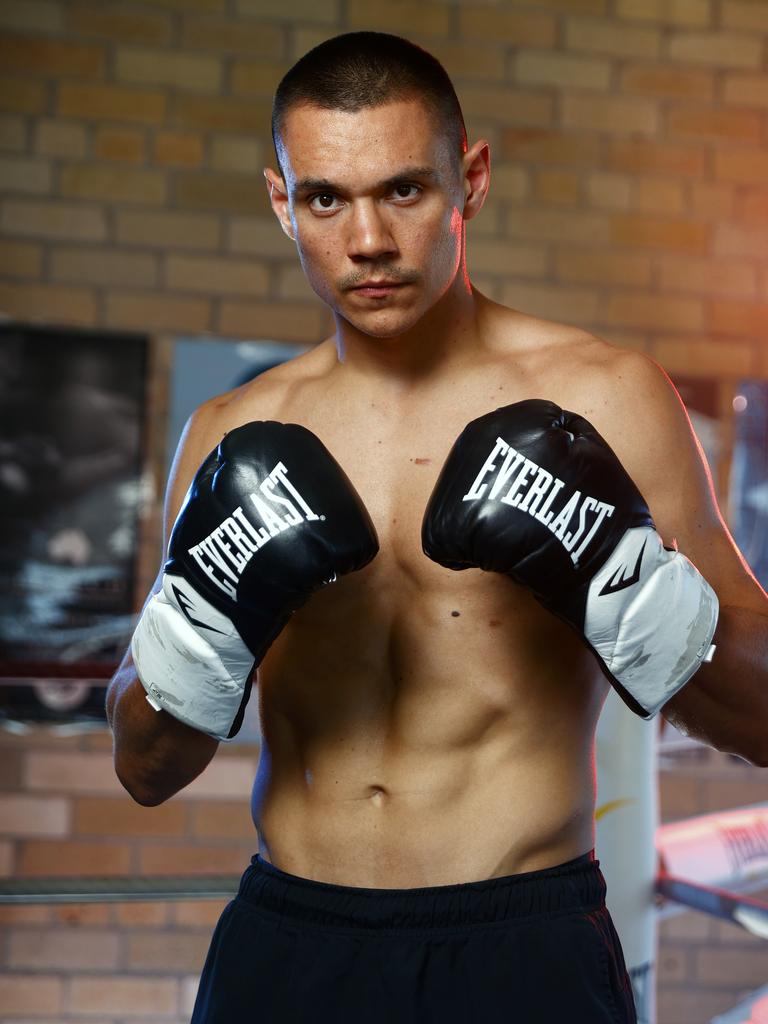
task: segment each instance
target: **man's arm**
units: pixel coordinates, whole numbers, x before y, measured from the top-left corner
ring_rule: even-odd
[[[717,505],[709,469],[682,402],[664,371],[649,358],[634,352],[620,352],[603,385],[584,412],[610,444],[648,503],[657,528],[667,547],[674,540],[714,589],[721,605],[718,624],[713,641],[717,645],[712,663],[703,664],[689,682],[663,706],[663,715],[683,733],[725,752],[733,753],[760,767],[768,767],[768,597],[756,580],[727,529]]]
[[[138,803],[149,806],[161,803],[186,786],[203,771],[215,754],[219,744],[214,738],[188,726],[163,711],[156,712],[146,700],[146,692],[138,678],[129,649],[109,685],[106,698],[107,719],[113,734],[114,759],[116,774],[127,791]],[[191,416],[183,433],[170,474],[165,500],[163,554],[164,561],[172,527],[189,485],[201,459],[219,439],[211,426],[211,402]],[[161,570],[149,596],[157,592],[162,576]]]

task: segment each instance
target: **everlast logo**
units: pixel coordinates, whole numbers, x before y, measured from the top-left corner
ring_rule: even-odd
[[[310,507],[288,478],[285,464],[279,462],[259,486],[259,493],[252,492],[249,496],[251,503],[261,522],[259,526],[253,524],[240,505],[204,539],[188,550],[201,568],[217,586],[235,600],[236,588],[240,576],[255,552],[286,529],[306,521],[315,521],[321,518]],[[280,484],[284,493],[280,494],[275,489]]]
[[[558,501],[559,511],[553,508],[555,500],[564,486],[564,482],[519,452],[499,437],[496,443],[463,500],[496,500],[527,513],[546,526],[561,543],[575,565],[606,517],[610,517],[615,510],[614,506],[576,490],[564,504]],[[483,479],[496,474],[492,482]]]

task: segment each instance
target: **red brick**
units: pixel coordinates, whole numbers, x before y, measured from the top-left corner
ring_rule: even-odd
[[[164,972],[171,973],[193,971],[199,973],[202,969],[210,942],[210,935],[207,930],[197,934],[186,929],[182,931],[148,931],[132,933],[127,936],[125,960],[125,965],[129,970],[154,969],[161,965]]]
[[[617,139],[609,142],[606,164],[610,169],[632,173],[646,173],[650,172],[698,177],[702,175],[706,165],[705,150],[699,147],[665,144],[640,139],[624,140]]]
[[[621,74],[621,88],[626,92],[664,97],[683,98],[692,98],[704,100],[711,99],[714,93],[714,76],[711,72],[697,69],[684,69],[666,65],[649,65],[644,63],[625,67]]]
[[[61,836],[68,833],[70,821],[70,807],[66,800],[59,798],[46,798],[16,794],[0,795],[0,834],[11,836]]]
[[[718,179],[749,184],[763,185],[768,179],[768,154],[762,149],[732,149],[717,150],[714,155],[715,165],[715,175]]]
[[[704,305],[703,300],[696,298],[663,296],[652,292],[632,291],[612,291],[601,306],[599,315],[601,322],[611,325],[663,329],[675,331],[701,331],[705,325]]]
[[[52,77],[66,75],[88,78],[100,78],[104,76],[106,53],[102,47],[88,44],[29,36],[14,35],[0,38],[0,64],[5,70],[37,73]]]
[[[722,294],[746,297],[753,297],[756,292],[756,269],[754,265],[743,260],[683,259],[676,258],[661,262],[660,271],[660,281],[663,288],[667,289],[697,292],[704,295],[715,294]]]
[[[66,904],[54,904],[51,908],[51,916],[54,922],[59,922],[71,927],[92,926],[103,926],[111,922],[112,918],[111,904],[103,903],[86,903],[81,902]]]
[[[566,281],[580,283],[590,283],[598,285],[623,285],[646,286],[651,282],[651,259],[646,253],[621,253],[615,251],[582,247],[557,248],[555,261],[557,276]]]
[[[67,752],[63,753],[33,750],[27,755],[25,778],[25,784],[29,789],[63,793],[101,793],[110,792],[124,795],[119,782],[115,776],[111,756],[104,753],[91,753]]]
[[[599,292],[595,289],[577,288],[535,283],[510,282],[503,285],[502,294],[503,303],[529,314],[552,320],[560,320],[568,323],[579,324],[594,323],[597,315],[599,299]]]
[[[223,875],[230,874],[239,876],[247,865],[256,843],[255,836],[253,841],[244,840],[236,844],[225,845],[181,844],[146,844],[139,850],[139,875],[175,875],[179,877],[201,875]]]
[[[212,900],[176,901],[173,905],[173,919],[177,925],[211,928],[215,925],[229,900]]]
[[[703,253],[707,251],[711,233],[711,226],[694,221],[681,218],[660,219],[642,215],[626,214],[615,214],[612,219],[613,242],[623,245],[673,249],[681,251]]]
[[[170,921],[172,904],[170,902],[156,901],[146,902],[138,901],[125,903],[119,903],[114,906],[116,920],[120,925],[131,926],[165,925]]]
[[[31,1016],[37,1014],[52,1014],[57,1015],[62,1007],[63,980],[54,976],[36,973],[24,975],[20,973],[12,976],[0,974],[0,1004],[3,1008],[4,1015]]]
[[[671,35],[668,44],[668,55],[671,59],[708,66],[758,68],[762,65],[763,40],[754,35],[727,32],[721,29],[710,32],[676,32]]]
[[[70,983],[70,1011],[79,1014],[113,1014],[116,1008],[130,1009],[131,1017],[145,1017],[162,1018],[176,1013],[178,1000],[178,984],[175,979],[154,978],[147,976],[126,977],[122,976],[74,976]]]
[[[90,875],[111,876],[128,874],[131,866],[131,851],[128,845],[111,842],[90,842],[78,841],[31,840],[20,843],[20,876],[71,876]]]
[[[685,137],[726,141],[731,140],[750,142],[757,142],[761,139],[762,119],[758,112],[746,110],[723,110],[677,107],[670,110],[666,121],[667,133]]]
[[[126,796],[122,799],[93,798],[83,797],[77,798],[74,803],[74,834],[78,836],[150,836],[171,837],[185,835],[186,809],[181,803],[170,801],[157,807],[142,807]]]
[[[714,333],[722,333],[736,335],[744,335],[763,338],[768,331],[768,303],[753,303],[734,300],[716,299],[711,302],[711,328]]]
[[[16,930],[10,935],[8,962],[12,968],[39,968],[44,965],[49,970],[69,970],[83,968],[92,970],[116,968],[118,963],[120,937],[116,934],[98,930],[78,929],[74,934],[72,929],[53,929],[49,928]]]
[[[746,342],[742,342],[729,338],[727,342],[685,338],[653,337],[650,354],[670,374],[689,375],[693,373],[698,377],[730,378],[734,376],[751,375],[754,361],[751,346]],[[691,797],[688,810],[683,810],[682,801],[678,800],[678,809],[667,821],[701,812],[701,805],[695,792]]]
[[[192,814],[191,823],[192,833],[203,838],[228,839],[249,839],[255,842],[256,836],[255,827],[251,818],[249,805],[243,801],[221,802],[208,801],[204,803],[195,803],[190,809]]]

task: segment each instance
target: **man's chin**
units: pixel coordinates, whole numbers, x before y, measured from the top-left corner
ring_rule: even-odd
[[[360,333],[370,337],[384,340],[398,337],[410,330],[419,322],[420,315],[415,312],[406,315],[401,311],[378,311],[363,315],[346,310],[337,312],[351,327]]]

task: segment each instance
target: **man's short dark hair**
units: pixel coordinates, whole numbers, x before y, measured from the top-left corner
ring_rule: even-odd
[[[389,102],[420,98],[434,111],[457,159],[466,149],[466,132],[460,104],[448,74],[437,59],[417,45],[401,37],[385,33],[362,31],[339,35],[320,44],[304,55],[285,75],[279,84],[274,98],[272,114],[272,132],[278,164],[280,160],[279,144],[287,112],[292,106],[307,103],[327,109],[355,112],[366,107],[376,107]]]

